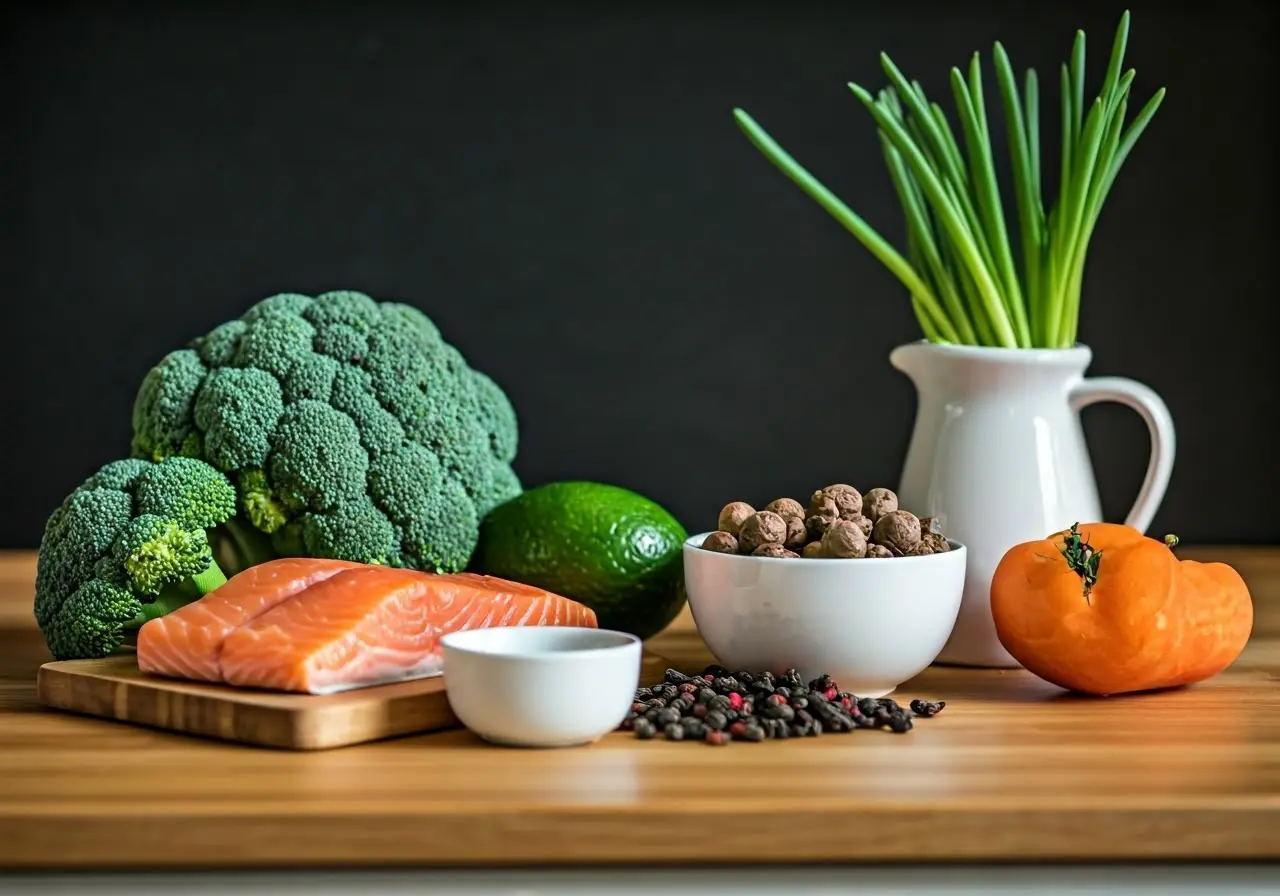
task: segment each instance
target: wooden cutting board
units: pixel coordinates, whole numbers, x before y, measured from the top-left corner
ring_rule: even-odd
[[[448,705],[443,676],[320,696],[278,693],[167,679],[140,672],[134,655],[121,654],[101,659],[52,662],[39,667],[36,690],[41,703],[52,708],[193,735],[290,750],[320,750],[456,727],[460,724]],[[661,680],[669,663],[661,657],[646,651],[642,663],[641,683],[648,686]]]

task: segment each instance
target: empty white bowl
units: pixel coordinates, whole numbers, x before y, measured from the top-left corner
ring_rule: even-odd
[[[929,666],[940,654],[955,624],[963,595],[967,550],[954,540],[950,552],[923,556],[867,559],[770,558],[712,552],[699,547],[707,532],[687,538],[682,548],[688,600],[697,628],[718,663],[734,671],[783,671],[794,667],[807,681],[829,673],[841,688],[862,697],[882,697]]]
[[[461,723],[488,742],[509,746],[562,747],[591,743],[617,728],[630,710],[641,675],[642,644],[639,638],[620,632],[583,627],[515,626],[483,628],[447,634],[442,639],[444,677],[448,702]]]

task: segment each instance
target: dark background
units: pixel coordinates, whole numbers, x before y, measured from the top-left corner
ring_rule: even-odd
[[[595,478],[630,486],[665,504],[693,530],[707,527],[726,500],[801,496],[833,479],[868,487],[896,482],[914,411],[913,388],[885,359],[891,347],[920,335],[901,286],[846,232],[780,174],[739,133],[729,110],[739,104],[856,210],[900,245],[902,224],[869,117],[844,84],[882,85],[876,55],[883,49],[950,109],[947,68],[981,49],[991,89],[990,43],[1001,38],[1019,69],[1032,64],[1042,74],[1046,171],[1057,164],[1057,72],[1078,26],[1090,36],[1088,91],[1096,93],[1121,3],[535,4],[358,3],[158,3],[16,5],[0,13],[0,402],[1,547],[36,546],[48,511],[100,463],[126,453],[133,390],[159,356],[274,292],[353,288],[422,307],[467,358],[506,387],[523,421],[517,470],[528,485],[557,478]],[[1080,338],[1095,349],[1093,373],[1134,376],[1163,394],[1180,430],[1174,480],[1153,528],[1196,542],[1280,542],[1274,389],[1280,382],[1275,283],[1277,15],[1264,3],[1135,3],[1130,47],[1139,102],[1163,84],[1170,94],[1115,185],[1095,234],[1086,275]],[[1139,488],[1147,457],[1147,431],[1133,412],[1109,405],[1084,412],[1107,517],[1121,519]]]

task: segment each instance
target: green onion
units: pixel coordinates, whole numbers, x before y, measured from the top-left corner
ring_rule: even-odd
[[[980,55],[974,53],[965,71],[953,66],[949,78],[959,129],[954,131],[944,109],[882,53],[879,60],[889,85],[875,93],[853,83],[847,85],[875,121],[884,159],[906,226],[905,256],[792,158],[743,109],[734,109],[736,121],[753,145],[849,231],[907,289],[920,329],[929,341],[1016,348],[1065,348],[1075,344],[1088,245],[1114,180],[1163,100],[1162,87],[1126,126],[1134,70],[1122,71],[1131,15],[1126,11],[1120,20],[1099,94],[1089,102],[1085,93],[1085,33],[1076,32],[1068,62],[1060,70],[1061,161],[1055,200],[1046,208],[1042,179],[1040,85],[1035,70],[1025,72],[1021,88],[1005,48],[997,41],[993,50],[996,83],[1011,162],[1013,209],[1008,220],[996,167]]]

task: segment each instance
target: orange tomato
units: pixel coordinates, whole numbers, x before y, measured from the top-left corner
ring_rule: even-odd
[[[1070,691],[1101,695],[1170,688],[1202,681],[1221,672],[1237,659],[1251,635],[1254,611],[1246,583],[1230,565],[1181,560],[1175,556],[1176,539],[1157,541],[1128,526],[1105,523],[1079,524],[1043,539],[1016,545],[1003,556],[993,576],[990,597],[997,635],[1008,652],[1033,674]]]

